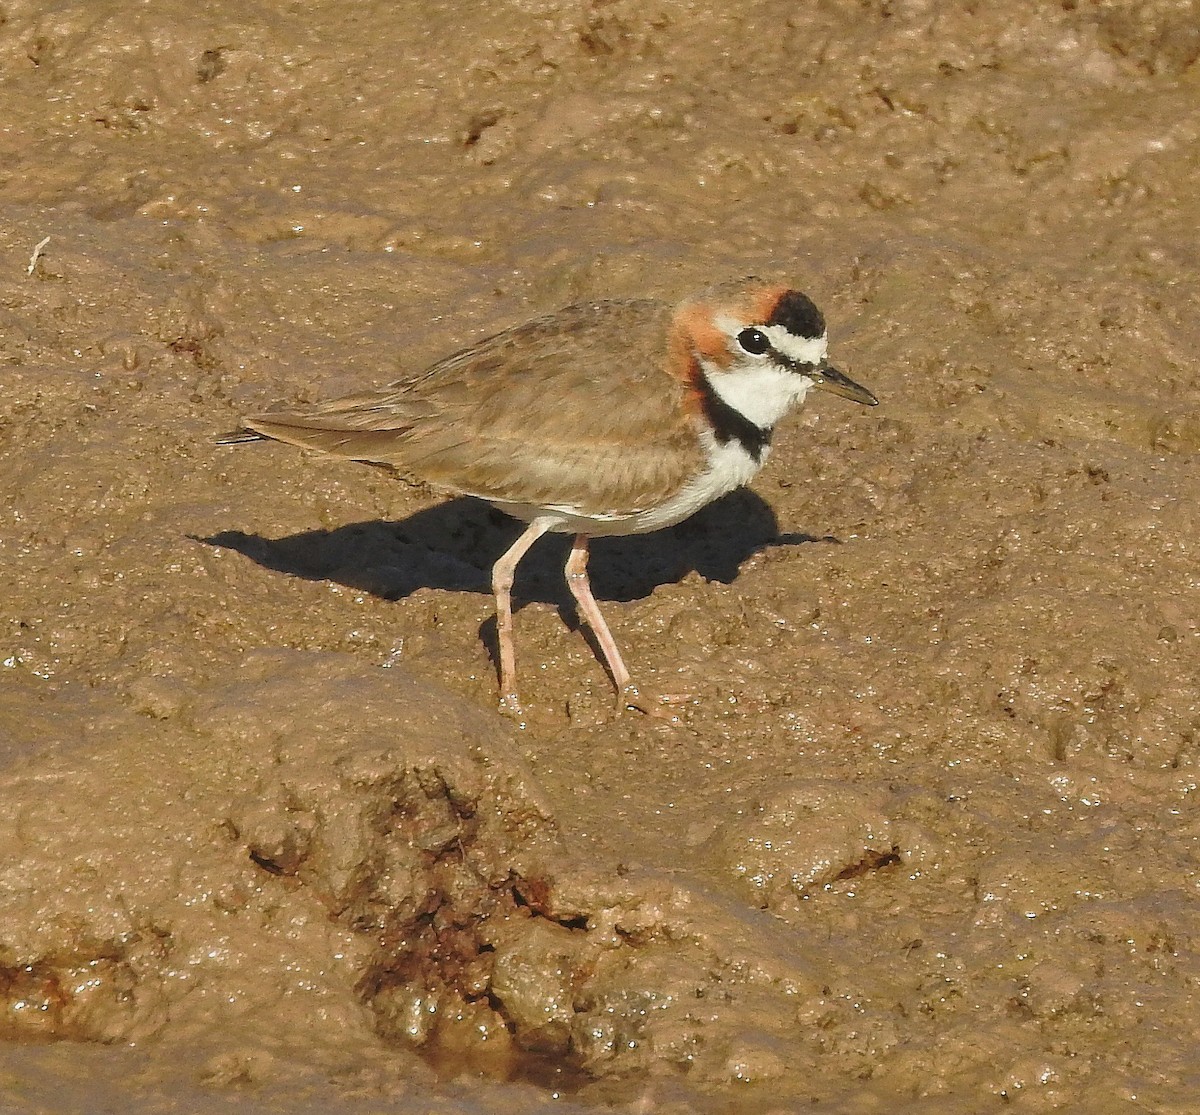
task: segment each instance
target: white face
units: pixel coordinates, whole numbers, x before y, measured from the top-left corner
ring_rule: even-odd
[[[705,374],[719,398],[762,429],[771,428],[795,405],[802,402],[815,380],[793,370],[779,367],[769,352],[756,355],[742,351],[734,338],[746,327],[745,323],[732,318],[719,318],[716,323],[730,338],[730,347],[738,356],[727,371],[702,360]],[[773,348],[783,355],[802,364],[819,365],[827,355],[827,337],[799,338],[780,325],[754,327],[768,338]]]
[[[760,331],[766,335],[775,349],[791,359],[807,364],[819,365],[827,356],[827,336],[823,335],[817,338],[802,338],[796,336],[780,325],[760,326]]]

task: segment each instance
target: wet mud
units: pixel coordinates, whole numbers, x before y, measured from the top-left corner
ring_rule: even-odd
[[[1192,2],[942,5],[930,3],[571,3],[62,6],[7,0],[0,14],[0,1111],[432,1111],[915,1112],[1195,1110],[1200,869],[1198,851],[1200,444],[1197,152],[1200,148],[1200,12]],[[778,430],[769,465],[752,484],[667,532],[594,544],[592,584],[640,685],[681,698],[678,726],[620,711],[562,584],[563,540],[544,539],[518,574],[517,656],[528,714],[523,728],[497,714],[490,567],[520,528],[488,507],[278,445],[216,446],[244,412],[316,400],[397,378],[499,328],[581,298],[683,295],[717,278],[776,275],[811,293],[830,321],[832,359],[881,398],[872,411],[820,395]]]

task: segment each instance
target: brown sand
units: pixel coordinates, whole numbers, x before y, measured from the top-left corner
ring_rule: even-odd
[[[1185,0],[993,4],[636,2],[65,4],[0,3],[0,663],[0,1111],[502,1112],[567,1111],[934,1113],[1016,1110],[1195,1112],[1200,1089],[1197,559],[1200,555],[1199,4]],[[593,580],[620,642],[646,685],[692,694],[679,730],[613,710],[607,681],[565,607],[561,543],[544,542],[519,581],[518,649],[531,720],[523,732],[495,714],[486,570],[517,528],[469,500],[445,502],[371,470],[278,447],[215,448],[241,412],[391,380],[498,327],[583,296],[677,295],[718,277],[758,272],[792,278],[827,310],[836,360],[883,400],[873,412],[821,395],[788,423],[760,480],[669,533],[596,545]]]

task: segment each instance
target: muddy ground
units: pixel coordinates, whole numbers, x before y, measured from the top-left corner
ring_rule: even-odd
[[[782,1112],[1193,1111],[1200,1082],[1198,573],[1200,11],[1195,3],[650,2],[73,4],[0,1],[0,485],[0,1110],[19,1112]],[[594,585],[641,683],[687,697],[678,728],[619,712],[561,585],[562,542],[544,541],[518,580],[517,645],[529,715],[523,729],[497,714],[487,570],[518,528],[490,509],[281,446],[215,447],[244,412],[393,380],[500,327],[580,298],[682,293],[748,272],[787,278],[826,309],[834,359],[882,399],[873,411],[820,394],[784,426],[757,482],[666,533],[594,546]]]

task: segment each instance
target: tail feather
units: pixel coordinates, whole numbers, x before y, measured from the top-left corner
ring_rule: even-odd
[[[216,439],[216,444],[221,446],[232,445],[268,440],[266,436],[248,428],[241,428],[222,435]]]
[[[263,440],[272,440],[353,460],[396,466],[400,459],[399,444],[412,427],[397,424],[385,429],[354,428],[332,424],[322,415],[316,421],[311,416],[269,413],[245,418],[247,425],[217,439],[218,445],[234,445]]]

